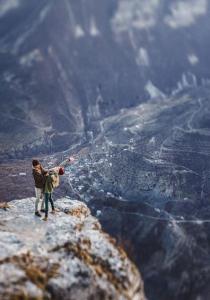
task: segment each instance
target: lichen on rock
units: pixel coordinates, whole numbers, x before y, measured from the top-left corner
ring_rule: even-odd
[[[92,216],[89,209],[84,203],[74,200],[63,198],[56,201],[57,215],[50,215],[48,222],[44,222],[33,215],[34,205],[34,198],[30,198],[11,202],[7,210],[1,209],[0,214],[1,221],[0,226],[0,299],[8,300],[15,299],[29,299],[40,300],[44,299],[83,300],[87,299],[140,300],[145,300],[142,280],[136,268],[122,249],[118,248],[114,240],[108,235],[103,232],[97,219]]]

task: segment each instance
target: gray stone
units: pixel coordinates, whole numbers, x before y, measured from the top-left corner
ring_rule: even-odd
[[[127,257],[123,250],[119,249],[111,238],[101,230],[101,227],[97,220],[91,215],[87,206],[79,201],[63,198],[56,201],[56,215],[50,214],[48,221],[44,221],[34,216],[34,198],[30,198],[19,201],[12,201],[9,208],[6,210],[0,209],[0,216],[1,220],[0,229],[0,299],[10,299],[13,297],[26,297],[30,299],[53,299],[74,300],[97,299],[141,300],[145,299],[144,294],[143,284],[139,274],[136,268]]]

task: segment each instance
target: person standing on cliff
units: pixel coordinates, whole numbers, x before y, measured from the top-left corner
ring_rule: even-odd
[[[34,178],[35,188],[36,201],[35,202],[35,214],[37,217],[41,217],[40,211],[39,210],[39,205],[41,200],[42,202],[41,207],[41,211],[44,212],[44,202],[43,195],[46,178],[47,171],[44,169],[38,160],[34,159],[32,162],[33,170],[32,168],[32,173]]]
[[[52,210],[52,213],[55,213],[55,209],[54,204],[52,197],[53,190],[59,186],[59,177],[65,174],[65,170],[64,168],[67,164],[75,162],[73,157],[70,157],[62,163],[61,163],[59,167],[55,167],[55,168],[49,170],[49,171],[46,175],[45,187],[44,188],[45,206],[45,216],[43,220],[46,221],[47,221],[48,217],[48,208],[49,202],[50,202]]]
[[[46,221],[47,221],[48,217],[48,207],[50,201],[53,215],[55,212],[54,201],[53,203],[52,195],[54,188],[58,187],[59,185],[59,176],[65,175],[64,174],[64,167],[57,167],[53,169],[52,169],[46,174],[46,178],[44,190],[45,212],[45,216],[43,220]]]
[[[41,210],[41,212],[45,212],[45,216],[47,219],[48,215],[48,204],[50,200],[53,212],[54,212],[54,206],[52,198],[52,192],[54,188],[59,186],[59,175],[63,175],[65,170],[64,171],[64,167],[70,163],[74,163],[74,159],[72,156],[64,161],[58,166],[60,167],[55,167],[49,170],[45,170],[37,159],[32,161],[33,169],[33,175],[35,183],[36,202],[35,203],[35,215],[39,217],[41,217],[41,215],[39,209],[39,203],[42,199]],[[44,209],[44,205],[45,203],[45,207]]]

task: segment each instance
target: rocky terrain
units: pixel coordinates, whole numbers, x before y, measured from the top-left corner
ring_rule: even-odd
[[[56,202],[57,211],[56,215],[51,215],[47,223],[33,216],[34,202],[35,198],[29,198],[18,201],[12,201],[9,206],[0,206],[0,298],[5,300],[16,299],[65,299],[83,299],[95,299],[144,300],[143,284],[139,274],[136,268],[128,259],[124,251],[117,247],[114,241],[107,235],[101,231],[101,227],[97,220],[91,216],[90,212],[86,205],[80,202],[71,200],[66,198],[60,199]]]
[[[209,224],[210,226],[209,177],[210,168],[209,161],[210,150],[209,129],[209,88],[191,88],[168,99],[157,99],[130,109],[123,110],[116,116],[107,118],[101,122],[102,132],[93,142],[88,154],[71,167],[68,180],[74,188],[70,195],[76,195],[75,191],[79,192],[81,198],[87,202],[92,211],[99,219],[106,231],[117,238],[119,244],[123,246],[135,261],[142,273],[145,285],[146,296],[150,299],[159,299],[163,300],[174,299],[200,299],[204,300],[208,299],[209,291],[208,284],[210,277],[210,267],[209,263],[210,253]]]
[[[87,203],[92,212],[100,221],[105,231],[117,239],[118,244],[122,246],[137,265],[144,279],[146,296],[152,300],[160,299],[207,300],[209,292],[208,286],[210,270],[209,264],[210,250],[209,228],[210,224],[209,185],[210,166],[209,161],[209,87],[189,88],[167,99],[155,99],[130,109],[123,109],[117,116],[108,117],[101,121],[101,133],[85,147],[76,151],[72,150],[41,158],[45,167],[58,164],[62,157],[75,154],[76,162],[68,168],[54,197],[58,198],[60,194],[79,199]],[[33,195],[33,183],[31,177],[31,161],[20,162],[16,161],[7,165],[1,165],[2,172],[0,188],[4,193],[6,199],[11,201],[10,194],[7,190],[11,185],[18,198],[25,190],[26,185],[28,195]],[[26,172],[25,176],[18,176],[19,172]],[[9,169],[11,177],[6,176]]]
[[[210,77],[209,64],[210,60],[209,56],[210,44],[208,31],[210,18],[209,0],[162,1],[158,0],[117,0],[97,1],[47,0],[0,0],[0,9],[0,151],[1,159],[18,158],[43,153],[52,153],[68,148],[71,144],[88,142],[99,130],[98,121],[117,112],[122,108],[128,108],[158,96],[164,97],[187,86],[205,85]]]
[[[206,0],[108,0],[104,1],[40,0],[0,0],[0,169],[0,202],[31,197],[35,194],[31,175],[31,156],[38,156],[46,168],[55,165],[65,157],[73,154],[77,157],[75,164],[67,169],[62,179],[61,185],[54,195],[55,199],[65,196],[87,203],[92,212],[100,221],[105,231],[116,238],[119,245],[123,247],[138,266],[144,280],[146,296],[151,300],[209,300],[210,263],[210,238],[209,234],[210,214],[210,138],[209,100],[210,90],[210,42],[209,38],[210,2]]]

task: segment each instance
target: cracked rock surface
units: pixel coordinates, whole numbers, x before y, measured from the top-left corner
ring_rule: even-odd
[[[10,299],[83,299],[120,299],[141,300],[145,299],[144,294],[142,281],[136,268],[127,257],[123,250],[117,247],[112,239],[100,229],[101,227],[96,218],[92,217],[89,210],[85,204],[65,198],[56,201],[57,210],[56,215],[50,215],[47,223],[35,217],[33,213],[34,209],[34,198],[29,198],[19,201],[11,201],[9,208],[3,206],[0,210],[0,298],[5,300]]]

